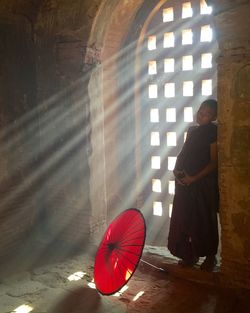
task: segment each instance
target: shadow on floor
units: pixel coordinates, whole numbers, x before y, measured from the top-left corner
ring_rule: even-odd
[[[83,287],[74,290],[53,307],[48,313],[83,313],[85,312],[98,313],[100,312],[101,302],[101,297],[95,289],[92,289],[87,287]]]

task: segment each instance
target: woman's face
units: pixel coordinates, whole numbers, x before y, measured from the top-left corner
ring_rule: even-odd
[[[213,121],[216,117],[214,111],[209,107],[205,105],[201,105],[197,113],[197,115],[196,119],[198,124],[201,125],[205,125]]]

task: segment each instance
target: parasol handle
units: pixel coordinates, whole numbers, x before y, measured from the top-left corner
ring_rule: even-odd
[[[167,271],[162,268],[156,266],[142,259],[140,259],[140,261],[152,267],[161,271],[166,272],[164,271]]]

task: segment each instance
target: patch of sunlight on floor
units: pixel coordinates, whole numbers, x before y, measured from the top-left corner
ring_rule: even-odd
[[[94,282],[94,279],[92,279],[92,280],[89,284],[88,282],[88,286],[92,289],[96,289],[96,286]]]
[[[137,293],[137,294],[133,299],[133,301],[137,301],[144,293],[144,291],[141,291]]]
[[[25,304],[24,304],[20,306],[15,309],[10,313],[28,313],[32,311],[33,309],[34,308],[29,305]]]
[[[85,276],[87,274],[84,272],[79,271],[77,272],[76,272],[66,278],[70,281],[75,281],[79,280]]]
[[[126,285],[122,287],[120,291],[115,293],[113,296],[116,297],[120,297],[129,287]]]

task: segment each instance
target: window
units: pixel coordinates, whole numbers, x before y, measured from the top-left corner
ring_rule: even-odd
[[[166,33],[165,32],[164,37],[163,47],[166,48],[174,47],[175,41],[174,33],[172,32],[168,32],[170,33]]]
[[[143,166],[143,170],[148,179],[141,184],[145,186],[145,194],[147,195],[143,201],[148,210],[157,220],[166,219],[166,225],[171,217],[173,198],[175,191],[175,181],[173,173],[177,157],[187,137],[188,128],[196,123],[195,115],[201,102],[208,98],[216,98],[216,67],[213,62],[214,55],[217,50],[211,15],[212,7],[207,5],[205,0],[168,0],[162,4],[145,33],[145,48],[142,54],[141,62],[146,69],[142,68],[142,73],[147,73],[142,78],[141,92],[142,96],[141,106],[142,116],[142,147],[141,159]]]
[[[162,202],[156,201],[153,203],[153,215],[160,216],[162,216]]]
[[[166,83],[165,86],[165,97],[167,98],[171,98],[175,96],[175,83]]]
[[[148,64],[148,73],[149,75],[153,75],[157,73],[157,65],[156,61],[149,61]]]
[[[151,159],[151,168],[154,169],[160,169],[161,165],[161,160],[160,156],[152,156]]]
[[[171,204],[173,203],[169,204],[169,218],[171,218],[172,214],[172,212],[173,204]]]
[[[171,123],[176,122],[176,108],[167,108],[166,111],[166,121]]]
[[[201,68],[205,68],[204,69],[208,68],[212,68],[212,53],[205,53],[201,54]]]
[[[175,191],[175,181],[174,180],[170,180],[169,182],[168,191],[170,195],[174,195]]]
[[[185,18],[192,17],[193,13],[192,6],[191,7],[191,2],[186,2],[182,4],[182,18]]]
[[[202,95],[207,96],[213,95],[212,94],[212,80],[210,79],[206,80],[202,80]]]
[[[152,108],[150,111],[150,121],[153,123],[158,123],[159,121],[159,109],[155,108]]]
[[[212,29],[210,25],[205,25],[201,27],[201,31],[200,40],[202,42],[211,42],[213,37],[213,33]]]
[[[193,34],[192,29],[186,29],[182,30],[182,44],[184,45],[188,45],[193,43]]]
[[[191,107],[184,107],[184,122],[189,122],[189,123],[193,122],[193,108]]]
[[[152,182],[152,191],[155,192],[160,193],[161,191],[161,180],[159,179],[153,179]]]
[[[164,60],[164,72],[167,73],[174,72],[175,65],[175,61],[174,58],[168,58]]]
[[[193,82],[191,81],[184,81],[183,84],[183,96],[187,97],[192,96],[193,96]]]
[[[157,98],[158,94],[158,89],[156,84],[153,84],[149,85],[149,94],[148,92],[149,98],[153,99],[151,98]]]
[[[152,132],[151,135],[151,146],[159,146],[160,144],[160,137],[159,132]]]
[[[189,56],[183,56],[182,59],[182,69],[183,71],[192,70],[193,68],[193,56],[191,55],[187,55]]]
[[[168,157],[168,170],[173,171],[175,166],[176,158],[177,157]]]
[[[163,22],[170,22],[174,20],[174,14],[173,7],[171,7],[169,8],[163,9]]]
[[[156,36],[149,36],[148,39],[148,50],[155,50],[156,48]]]
[[[200,13],[203,15],[207,14],[211,14],[212,12],[212,7],[207,5],[206,1],[205,0],[201,0],[200,3]]]
[[[167,146],[176,146],[177,138],[176,140],[177,136],[176,138],[176,132],[167,132]]]

